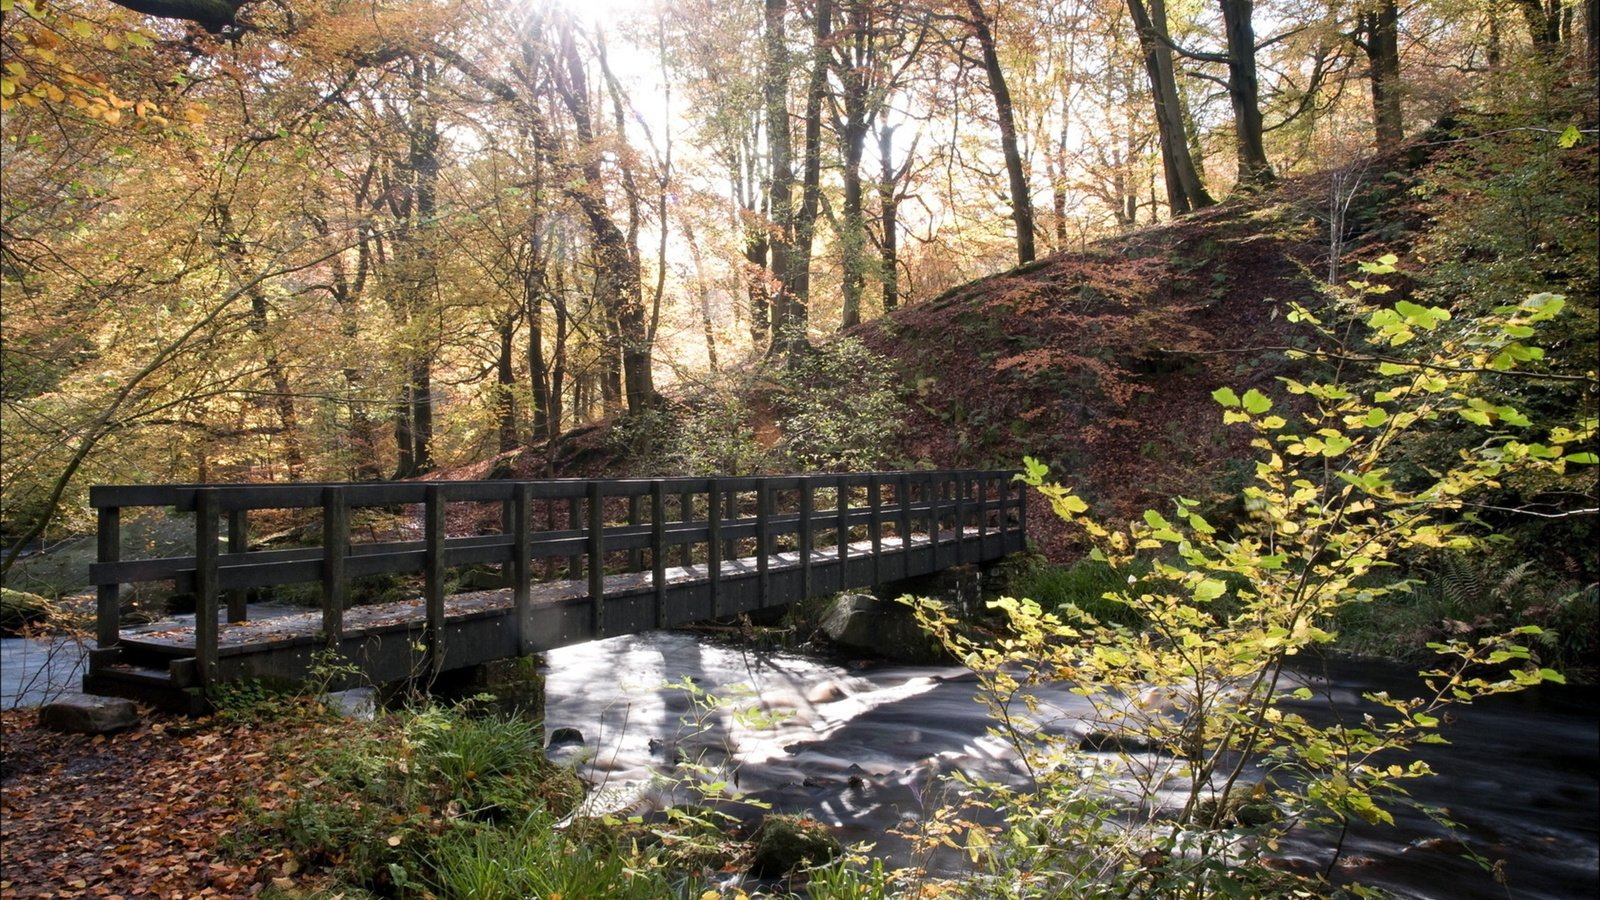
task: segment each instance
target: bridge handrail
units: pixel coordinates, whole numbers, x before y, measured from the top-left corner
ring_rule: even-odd
[[[976,469],[716,478],[588,479],[215,485],[102,485],[91,488],[90,502],[99,512],[98,560],[90,568],[90,581],[98,587],[96,642],[103,649],[118,645],[121,584],[171,580],[176,591],[196,595],[196,672],[202,684],[216,661],[218,603],[226,594],[229,621],[245,621],[247,589],[318,581],[322,584],[323,633],[332,647],[341,639],[350,578],[381,574],[423,573],[427,640],[438,641],[443,627],[446,569],[470,565],[497,565],[512,588],[519,627],[526,623],[534,561],[544,561],[547,576],[563,558],[568,579],[587,578],[597,633],[601,630],[608,555],[628,554],[624,571],[650,571],[658,602],[664,602],[668,554],[676,550],[683,565],[690,565],[699,546],[714,593],[724,560],[737,558],[741,541],[753,546],[764,598],[768,569],[780,538],[793,536],[796,548],[836,547],[841,561],[849,551],[852,531],[864,528],[876,559],[890,530],[908,553],[914,523],[929,535],[937,559],[948,543],[959,565],[966,529],[1002,540],[1025,527],[1025,496],[1012,471]],[[194,554],[123,560],[120,529],[124,508],[163,507],[197,514]],[[323,546],[260,550],[249,549],[249,512],[264,509],[319,509]],[[350,516],[354,509],[421,505],[423,525],[421,539],[352,542]],[[501,533],[450,536],[445,511],[454,503],[501,503]],[[817,493],[832,491],[831,505],[816,507]],[[540,503],[547,527],[534,527],[534,512]],[[798,554],[808,583],[811,552]],[[956,536],[952,542],[939,537],[946,528]],[[226,547],[218,533],[226,520]]]

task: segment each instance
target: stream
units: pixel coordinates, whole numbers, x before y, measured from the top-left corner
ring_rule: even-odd
[[[962,854],[912,860],[913,848],[890,829],[921,821],[952,797],[944,776],[960,771],[973,777],[1020,782],[1023,775],[1007,744],[986,734],[988,723],[973,674],[961,667],[831,662],[794,654],[734,647],[687,632],[652,632],[567,647],[547,653],[547,734],[575,728],[583,742],[559,741],[547,751],[553,759],[574,764],[593,786],[589,812],[645,815],[671,804],[703,802],[692,780],[726,779],[732,792],[829,824],[844,843],[871,842],[890,868],[914,862],[951,875],[967,860]],[[1425,757],[1441,775],[1407,784],[1417,802],[1443,809],[1460,828],[1454,833],[1410,808],[1394,809],[1395,827],[1353,827],[1330,874],[1338,882],[1358,881],[1407,897],[1435,900],[1561,900],[1600,897],[1600,701],[1586,689],[1547,685],[1534,692],[1458,707],[1445,734],[1454,743],[1424,747]],[[1318,694],[1301,709],[1308,716],[1356,716],[1370,708],[1360,694],[1381,690],[1407,697],[1416,691],[1416,677],[1397,665],[1334,658],[1303,667],[1299,677]],[[5,706],[29,705],[77,684],[82,648],[7,638],[2,641]],[[1281,848],[1287,864],[1318,871],[1329,868],[1337,835],[1299,833]],[[1087,703],[1061,688],[1044,695],[1061,715],[1055,727],[1081,729]],[[1505,886],[1465,856],[1468,849],[1489,861],[1504,860]],[[730,809],[758,820],[761,810],[740,803]]]
[[[950,797],[944,775],[959,771],[974,777],[1019,781],[1022,773],[1005,743],[989,736],[974,676],[963,667],[831,663],[797,655],[728,647],[684,632],[654,632],[563,648],[548,654],[546,730],[577,729],[584,741],[557,741],[550,756],[575,764],[594,787],[591,811],[643,815],[667,805],[700,800],[684,786],[695,777],[727,779],[731,789],[783,812],[802,813],[831,826],[845,843],[869,840],[890,867],[909,863],[910,846],[889,831],[900,823],[920,821]],[[1337,882],[1357,881],[1412,898],[1556,900],[1600,896],[1600,788],[1596,774],[1600,751],[1596,701],[1579,689],[1546,687],[1534,695],[1499,698],[1456,709],[1448,746],[1428,746],[1424,756],[1441,775],[1408,783],[1416,801],[1441,808],[1460,827],[1454,833],[1412,809],[1395,809],[1395,827],[1352,828],[1330,873]],[[1305,669],[1298,675],[1317,692],[1320,713],[1357,717],[1369,707],[1359,695],[1379,689],[1409,696],[1417,679],[1398,667],[1336,658]],[[1336,834],[1295,833],[1281,851],[1288,863],[1320,871],[1333,863]],[[1063,689],[1047,697],[1062,715],[1061,728],[1086,711],[1086,703]],[[1505,886],[1465,855],[1467,849],[1504,867]],[[966,857],[954,854],[924,863],[947,874]]]

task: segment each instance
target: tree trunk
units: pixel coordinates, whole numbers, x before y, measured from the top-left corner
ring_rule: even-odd
[[[1259,87],[1255,58],[1255,39],[1252,20],[1253,0],[1221,0],[1227,46],[1229,94],[1234,114],[1238,163],[1238,183],[1243,186],[1257,186],[1270,183],[1275,177],[1264,150],[1263,123],[1259,105]]]
[[[1360,12],[1356,29],[1360,35],[1357,42],[1368,59],[1375,139],[1378,150],[1386,151],[1398,146],[1404,139],[1400,84],[1400,64],[1398,38],[1398,9],[1396,0],[1377,0],[1376,7]]]
[[[879,132],[878,138],[881,166],[881,174],[878,186],[880,209],[880,259],[882,290],[882,303],[885,314],[893,312],[899,304],[897,244],[898,185],[899,175],[892,161],[893,136],[896,126],[887,126]]]
[[[1012,100],[998,56],[990,19],[978,0],[965,0],[971,17],[969,21],[982,51],[984,68],[996,107],[997,123],[1007,170],[1013,220],[1016,230],[1018,265],[1027,264],[1035,259],[1034,229],[1030,190],[1023,167],[1014,120]]]
[[[1173,216],[1180,215],[1214,204],[1214,200],[1206,190],[1192,155],[1175,76],[1172,52],[1167,43],[1167,21],[1164,0],[1151,0],[1149,8],[1142,0],[1126,0],[1135,25],[1155,108],[1168,203]]]
[[[770,220],[768,258],[776,290],[771,297],[770,324],[773,337],[768,349],[777,348],[780,342],[778,338],[789,327],[790,301],[788,277],[792,267],[791,258],[794,253],[794,209],[791,135],[787,102],[788,61],[786,43],[786,0],[766,0],[765,7],[763,96],[766,113],[768,147],[771,170],[769,197]]]
[[[785,297],[788,306],[783,330],[775,335],[775,346],[781,341],[783,353],[792,355],[808,346],[810,272],[816,223],[820,208],[821,108],[827,90],[828,46],[833,16],[831,0],[815,0],[813,55],[804,111],[801,204],[794,221],[794,244],[788,262]]]
[[[499,345],[496,363],[496,383],[495,400],[498,423],[498,452],[503,454],[514,449],[519,445],[517,429],[517,414],[514,391],[516,383],[513,362],[513,342],[517,315],[515,311],[509,311],[498,326]]]

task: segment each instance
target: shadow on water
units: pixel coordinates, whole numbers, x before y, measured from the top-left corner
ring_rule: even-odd
[[[697,799],[683,784],[718,770],[744,795],[827,823],[845,843],[870,842],[891,867],[912,862],[913,846],[895,830],[913,830],[938,806],[956,801],[945,776],[955,773],[1019,783],[1024,773],[1006,743],[992,736],[973,675],[961,667],[888,665],[852,669],[804,657],[725,646],[682,633],[657,632],[555,650],[547,656],[547,728],[575,727],[585,735],[583,772],[612,805],[636,813]],[[1418,803],[1442,808],[1462,829],[1454,833],[1421,813],[1398,808],[1395,828],[1352,828],[1331,877],[1373,885],[1410,898],[1555,900],[1600,896],[1597,702],[1582,690],[1542,690],[1536,695],[1499,698],[1455,710],[1449,745],[1427,747],[1424,755],[1441,775],[1407,785]],[[1319,693],[1303,710],[1308,716],[1357,718],[1374,708],[1360,698],[1366,692],[1416,693],[1416,676],[1398,667],[1346,660],[1308,662],[1302,675]],[[1337,834],[1294,835],[1284,852],[1319,870],[1330,864]],[[1084,702],[1064,691],[1048,693],[1061,717],[1054,727],[1073,728]],[[966,859],[951,853],[915,862],[952,874]],[[1469,851],[1502,866],[1510,891],[1467,857]],[[735,713],[755,709],[776,720],[762,725]],[[734,813],[756,818],[759,810],[734,805]],[[711,708],[702,703],[708,695],[726,702]]]

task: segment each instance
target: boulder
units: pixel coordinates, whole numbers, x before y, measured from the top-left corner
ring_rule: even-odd
[[[69,694],[41,707],[39,714],[40,726],[56,731],[87,734],[103,734],[128,729],[137,724],[139,720],[134,703],[127,699],[76,694]]]
[[[926,662],[939,660],[942,656],[941,649],[922,629],[909,608],[896,603],[883,601],[867,594],[842,594],[831,603],[821,623],[821,628],[831,641],[846,649],[861,651],[892,660],[907,662]]]
[[[840,843],[821,823],[790,816],[773,815],[767,817],[752,838],[753,847],[750,873],[759,878],[778,878],[808,866],[819,865],[833,860],[844,851]]]

